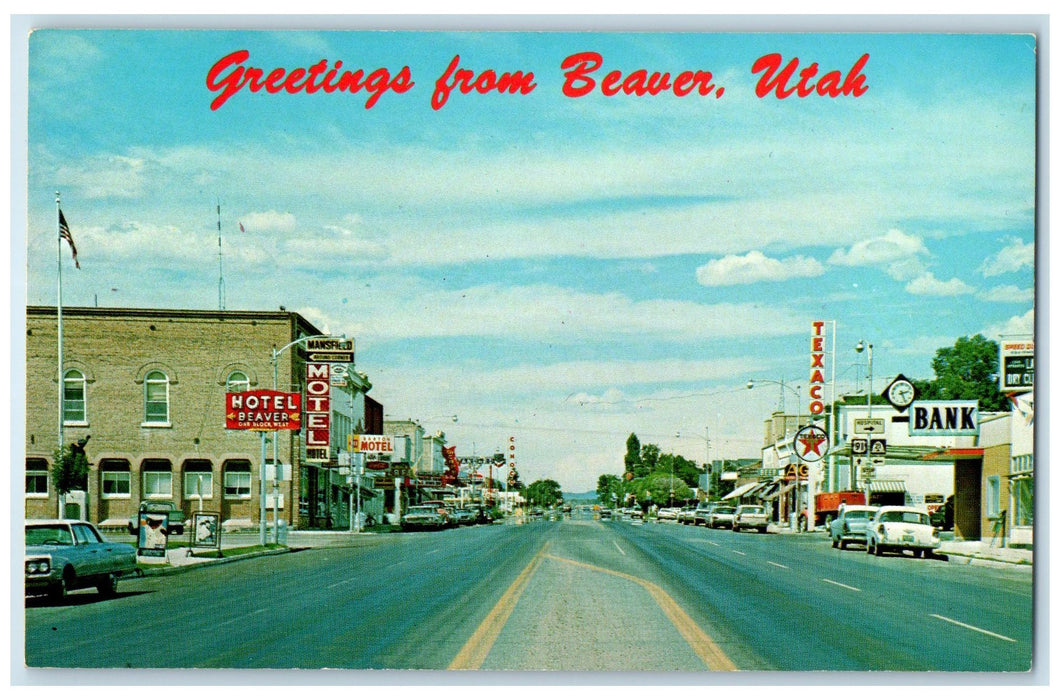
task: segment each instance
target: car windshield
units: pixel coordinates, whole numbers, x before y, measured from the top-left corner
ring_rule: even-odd
[[[714,512],[718,514],[731,514],[735,512],[735,508],[726,506],[717,507]]]
[[[36,526],[27,526],[25,533],[25,545],[30,546],[48,544],[73,545],[71,532],[68,528],[57,525],[38,525]]]
[[[879,520],[882,522],[896,522],[929,525],[928,515],[914,511],[889,511],[880,514]]]
[[[408,510],[409,514],[416,513],[433,513],[437,512],[437,508],[434,506],[413,506]]]
[[[848,520],[867,519],[871,516],[871,512],[858,510],[856,511],[845,511],[844,517]]]
[[[748,506],[741,508],[741,513],[745,513],[758,514],[764,512],[764,508],[760,506]]]

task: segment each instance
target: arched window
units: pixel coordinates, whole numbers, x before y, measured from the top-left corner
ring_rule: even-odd
[[[70,369],[63,374],[63,424],[77,424],[82,425],[87,423],[86,398],[86,379],[84,373],[76,369]]]
[[[144,422],[151,424],[169,424],[169,379],[165,373],[159,370],[152,370],[144,378],[145,396],[145,415]]]
[[[236,370],[230,373],[227,378],[226,383],[226,392],[233,393],[245,392],[250,390],[250,382],[246,372]]]

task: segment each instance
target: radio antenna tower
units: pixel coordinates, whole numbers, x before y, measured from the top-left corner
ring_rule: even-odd
[[[223,266],[222,240],[221,233],[221,210],[218,198],[217,207],[217,220],[218,242],[219,281],[218,286],[218,296],[219,310],[223,311],[225,308],[224,287]]]

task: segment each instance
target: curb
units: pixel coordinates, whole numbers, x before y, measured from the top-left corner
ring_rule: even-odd
[[[285,548],[258,552],[254,552],[206,560],[183,565],[170,565],[165,568],[145,570],[137,568],[137,574],[122,577],[120,580],[130,580],[136,578],[159,577],[169,576],[188,571],[208,567],[217,566],[244,560],[268,556],[274,556],[312,549],[309,547],[283,547]]]

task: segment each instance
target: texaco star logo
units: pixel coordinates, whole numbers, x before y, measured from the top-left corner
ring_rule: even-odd
[[[828,451],[829,441],[826,432],[820,427],[811,425],[803,428],[795,434],[795,449],[801,459],[808,462],[815,462],[821,460]]]

